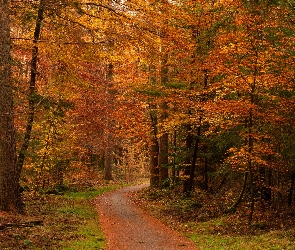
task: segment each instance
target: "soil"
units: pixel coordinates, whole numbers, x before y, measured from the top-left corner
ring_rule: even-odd
[[[177,250],[195,250],[196,248],[193,242],[185,238],[177,232],[172,230],[140,208],[137,204],[132,201],[132,193],[148,186],[147,184],[137,185],[138,186],[127,187],[114,191],[106,193],[101,196],[97,199],[97,206],[100,219],[100,223],[105,235],[107,243],[107,250]]]

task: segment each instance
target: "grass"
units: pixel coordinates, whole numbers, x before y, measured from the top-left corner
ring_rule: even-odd
[[[4,215],[0,218],[2,223],[14,221],[17,225],[25,221],[42,220],[43,224],[27,227],[8,227],[0,231],[0,249],[11,250],[20,250],[24,249],[37,250],[49,249],[54,250],[82,250],[103,249],[105,246],[105,238],[99,226],[98,216],[93,199],[105,192],[122,187],[122,185],[113,185],[87,189],[77,192],[67,192],[63,195],[51,195],[27,194],[26,203],[27,216],[12,217],[15,215]]]
[[[258,223],[254,225],[246,231],[240,231],[240,225],[247,222],[239,221],[233,221],[232,216],[223,216],[225,217],[213,218],[205,222],[194,222],[188,223],[189,236],[201,250],[240,250],[279,250],[283,249],[290,250],[295,250],[295,229],[280,229],[266,230]]]
[[[205,232],[201,233],[192,233],[191,238],[201,250],[209,249],[216,250],[239,250],[237,249],[246,250],[267,250],[265,249],[274,250],[280,250],[282,249],[291,250],[295,249],[295,240],[294,238],[295,230],[281,231],[273,231],[261,234],[261,235],[236,236],[230,235],[222,235],[206,233],[206,226],[201,224],[197,226]],[[289,233],[294,235],[292,236],[288,235]]]
[[[71,238],[63,243],[62,250],[97,249],[103,249],[105,246],[105,240],[103,234],[100,229],[98,225],[98,216],[97,212],[95,208],[91,202],[92,199],[104,193],[105,192],[113,190],[120,186],[107,186],[94,189],[90,189],[86,191],[78,192],[68,192],[64,195],[64,199],[67,199],[69,204],[64,205],[59,208],[58,212],[62,214],[69,215],[76,218],[78,220],[84,222],[79,224],[74,232],[71,232]]]
[[[65,198],[73,202],[70,206],[63,206],[58,209],[59,213],[77,217],[80,221],[84,221],[76,229],[72,234],[72,238],[64,243],[61,249],[63,250],[96,249],[103,249],[105,246],[105,240],[103,234],[100,229],[98,225],[98,216],[94,206],[91,204],[91,200],[105,192],[110,191],[118,187],[116,186],[109,186],[107,187],[103,187],[98,189],[94,189],[82,192],[69,192],[64,195]]]
[[[122,186],[104,186],[106,187],[101,187],[97,189],[93,188],[95,189],[92,188],[86,191],[78,192],[69,192],[65,193],[64,197],[74,200],[88,200],[96,197],[104,193],[115,189]]]

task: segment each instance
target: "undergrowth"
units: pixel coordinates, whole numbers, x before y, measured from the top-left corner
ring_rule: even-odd
[[[98,217],[93,198],[94,198],[105,192],[121,187],[122,185],[94,187],[80,190],[65,191],[62,193],[46,194],[42,194],[34,192],[27,192],[25,195],[26,215],[14,215],[3,213],[0,214],[0,224],[3,228],[0,231],[0,249],[11,250],[19,250],[26,249],[39,250],[43,249],[62,250],[103,249],[105,246],[105,239],[99,226]]]
[[[243,250],[282,249],[295,250],[295,219],[291,210],[279,211],[272,209],[265,204],[263,206],[257,203],[255,213],[255,219],[250,227],[247,223],[247,204],[243,204],[236,212],[231,214],[225,213],[227,207],[224,201],[221,197],[216,197],[207,193],[197,192],[190,198],[185,197],[179,190],[174,190],[164,189],[160,190],[154,189],[146,189],[138,194],[137,199],[140,204],[153,215],[160,219],[166,224],[176,230],[181,232],[186,236],[194,241],[198,249],[205,250],[239,249]]]

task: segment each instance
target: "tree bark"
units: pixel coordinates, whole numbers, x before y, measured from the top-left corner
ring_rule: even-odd
[[[174,189],[176,182],[176,162],[177,146],[177,133],[175,129],[173,136],[173,150],[172,167],[172,188]]]
[[[254,177],[253,166],[252,157],[253,149],[254,139],[252,135],[253,131],[253,111],[251,107],[249,113],[248,137],[248,155],[249,153],[248,160],[248,166],[250,186],[250,211],[248,221],[248,225],[251,225],[253,218],[254,211],[255,205],[255,190]],[[256,82],[256,78],[254,78],[254,82],[251,91],[251,104],[254,104],[254,95]],[[256,70],[255,68],[255,72],[254,76],[256,76]]]
[[[22,212],[22,206],[19,181],[19,174],[16,165],[16,147],[13,108],[13,97],[11,75],[11,62],[10,49],[11,45],[10,40],[10,35],[9,4],[7,0],[0,0],[0,132],[1,130],[0,137],[0,211],[5,211]]]
[[[291,173],[291,180],[290,187],[288,195],[288,206],[291,207],[292,203],[294,190],[295,178],[295,173],[293,170]]]
[[[165,181],[169,178],[168,169],[168,134],[169,133],[165,132],[159,137],[159,155],[158,159],[159,173],[159,179],[160,185],[166,184],[165,183]],[[167,103],[163,102],[160,106],[159,111],[160,112],[159,119],[158,118],[160,127],[159,131],[163,130],[163,123],[167,117]]]
[[[202,125],[203,116],[204,115],[200,114],[199,119],[199,124],[197,130],[197,134],[195,142],[194,150],[190,167],[189,172],[189,178],[187,182],[184,187],[187,196],[190,196],[191,192],[192,192],[194,179],[196,166],[197,158],[198,152],[199,154],[199,146],[200,142]],[[209,72],[206,68],[204,71],[204,87],[203,85],[204,90],[207,89],[208,86]],[[200,102],[204,102],[207,98],[207,95],[205,94],[203,94],[202,101]]]
[[[236,201],[229,209],[230,212],[234,212],[239,204],[242,200],[246,189],[248,177],[248,174],[250,173],[246,172],[245,171],[244,178],[243,186],[238,197]]]
[[[189,125],[187,125],[186,145],[186,156],[184,174],[183,191],[183,193],[187,193],[188,191],[189,179],[190,171],[190,167],[192,156],[192,149],[193,137],[190,130],[191,130],[191,126]]]
[[[159,169],[158,165],[159,151],[159,146],[157,138],[157,118],[156,114],[154,114],[155,109],[156,111],[156,105],[150,103],[149,108],[149,112],[151,123],[152,128],[150,138],[149,147],[150,167],[150,186],[153,187],[158,187],[159,185]]]
[[[193,156],[192,161],[190,168],[190,174],[187,191],[187,196],[190,196],[191,192],[192,192],[193,188],[195,173],[197,158],[199,151],[199,147],[201,132],[201,125],[200,125],[199,124],[197,131],[197,135],[195,143]],[[200,116],[200,124],[201,124],[202,116],[201,118]]]
[[[38,41],[40,38],[41,29],[41,25],[43,20],[44,8],[44,1],[40,1],[40,2],[34,33],[33,45],[34,44],[32,51],[31,68],[30,78],[29,93],[28,100],[29,98],[29,108],[27,122],[26,129],[23,141],[23,143],[20,150],[17,162],[17,166],[19,173],[20,174],[22,170],[26,154],[27,151],[29,146],[31,135],[33,125],[35,116],[36,93],[36,86],[37,70],[38,48]]]
[[[151,138],[149,147],[150,165],[150,186],[153,187],[158,187],[159,185],[159,174],[158,159],[159,149],[158,142],[154,135],[151,135]]]
[[[113,135],[111,131],[111,127],[112,128],[114,123],[111,116],[108,116],[107,119],[106,143],[105,150],[104,179],[107,180],[112,180],[113,178],[113,169],[114,157],[113,153],[114,149],[114,142]],[[114,75],[113,69],[113,65],[111,62],[107,65],[106,80],[108,85],[107,89],[108,95],[108,104],[110,109],[113,110],[114,102],[113,104],[111,89],[113,85],[113,73]],[[109,46],[109,50],[110,49],[114,46],[112,41],[111,41]]]
[[[159,146],[159,155],[158,159],[159,173],[159,179],[160,185],[164,185],[169,183],[165,183],[169,177],[168,164],[168,149],[169,137],[168,132],[164,132],[163,129],[163,124],[167,118],[168,116],[167,109],[168,111],[168,106],[166,101],[162,101],[159,105],[159,112],[158,123],[159,127],[158,131],[161,134],[158,140]],[[165,54],[165,47],[161,43],[160,48],[160,53],[164,53],[160,58],[160,85],[165,86],[168,82],[169,81],[168,74],[169,71],[167,66],[168,56],[166,52]],[[160,34],[160,38],[162,38],[166,36],[165,31],[160,31],[159,34]]]

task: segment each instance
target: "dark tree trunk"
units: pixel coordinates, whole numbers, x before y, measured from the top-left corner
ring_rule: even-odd
[[[105,152],[104,175],[104,179],[107,180],[112,180],[113,178],[113,172],[114,156],[113,154],[115,146],[114,145],[114,139],[113,135],[111,131],[114,123],[112,117],[110,116],[108,117],[107,118],[107,123],[106,140]],[[113,85],[113,73],[114,75],[113,69],[113,65],[114,64],[110,63],[107,65],[106,80],[108,85],[108,89],[107,89],[109,97],[108,103],[109,107],[113,112],[114,106],[114,104],[112,98],[113,98],[112,94],[111,89]],[[109,50],[110,49],[114,46],[113,42],[111,41],[109,46],[110,46]]]
[[[295,177],[295,172],[293,171],[292,170],[291,176],[291,180],[289,192],[288,197],[288,206],[291,207],[292,203],[293,195],[294,191]]]
[[[177,134],[175,129],[173,136],[173,150],[172,167],[172,188],[176,187],[175,186],[176,180],[176,162],[177,146]]]
[[[169,177],[168,172],[168,133],[166,132],[159,137],[159,155],[158,159],[159,173],[159,179],[160,185],[163,185],[168,178]],[[167,103],[162,103],[160,106],[159,110],[160,114],[158,120],[158,122],[161,127],[159,130],[161,133],[162,128],[162,124],[165,120],[167,117]]]
[[[266,201],[271,201],[271,180],[271,176],[268,176],[271,174],[271,170],[269,169],[268,171],[266,168],[262,167],[260,169],[259,175],[260,183],[259,181],[260,189],[260,196],[261,202]],[[270,179],[268,179],[269,177]]]
[[[193,189],[193,188],[195,173],[197,158],[197,156],[199,152],[199,148],[201,132],[201,125],[202,117],[200,117],[199,120],[200,124],[197,130],[197,135],[195,143],[193,155],[191,164],[190,169],[190,174],[189,178],[188,187],[186,193],[189,197],[191,193]]]
[[[150,103],[149,108],[149,112],[151,123],[152,128],[150,138],[149,148],[150,168],[150,186],[153,187],[159,187],[159,169],[158,165],[159,151],[159,146],[157,138],[157,122],[156,105]]]
[[[33,43],[34,45],[32,50],[31,69],[30,77],[29,96],[28,95],[29,103],[29,108],[26,129],[23,142],[23,143],[20,150],[17,163],[17,167],[20,175],[22,170],[25,158],[26,153],[28,149],[33,125],[35,116],[36,93],[36,84],[37,70],[38,48],[38,40],[40,39],[41,27],[43,21],[44,5],[43,7],[44,3],[42,0],[40,3],[35,27]]]
[[[253,218],[254,211],[255,205],[255,191],[254,174],[252,158],[253,149],[254,139],[252,135],[253,129],[253,112],[252,107],[249,112],[249,116],[248,133],[248,155],[249,153],[248,160],[248,169],[249,173],[250,197],[250,211],[248,219],[248,225],[251,225]],[[254,81],[251,92],[251,104],[254,104],[254,100],[255,84],[255,78]]]
[[[167,102],[161,102],[159,106],[158,127],[159,125],[158,131],[161,135],[158,140],[159,148],[158,166],[159,168],[159,181],[161,186],[167,184],[166,182],[169,177],[168,164],[168,141],[169,139],[168,132],[163,132],[163,124],[168,116],[167,112],[168,108]],[[168,75],[169,71],[167,66],[168,56],[165,52],[160,58],[160,85],[164,86],[168,83],[169,79]],[[160,32],[160,36],[161,38],[166,36],[165,32]],[[160,51],[160,52],[165,51],[165,45],[163,48],[161,44]]]
[[[9,9],[7,0],[0,0],[0,132],[1,130],[0,137],[0,211],[5,211],[22,212],[22,206],[19,182],[19,174],[16,165],[16,154],[15,133],[14,126],[13,103],[13,99],[11,75],[10,36],[10,30]]]
[[[271,201],[272,199],[272,187],[271,189],[272,185],[272,170],[270,169],[268,169],[267,180],[267,187],[265,196],[268,201]]]
[[[158,160],[159,148],[157,138],[156,139],[154,135],[151,135],[151,138],[149,148],[150,166],[150,186],[153,187],[158,187],[159,185],[159,173]]]
[[[201,135],[202,123],[203,117],[202,112],[199,117],[199,124],[197,129],[197,133],[194,149],[190,166],[189,171],[187,169],[187,172],[189,172],[189,178],[187,183],[184,183],[184,190],[187,196],[190,196],[191,191],[192,192],[195,174],[195,173],[197,158],[199,151],[199,147]],[[204,72],[204,87],[203,85],[204,90],[208,87],[209,71],[210,70],[205,69]],[[207,99],[207,95],[203,93],[202,102],[206,100]]]
[[[251,225],[252,223],[254,211],[255,205],[255,194],[254,177],[253,168],[252,163],[249,163],[250,167],[249,168],[250,190],[250,211],[248,221],[248,225]]]
[[[192,156],[192,149],[193,137],[190,130],[191,130],[191,128],[188,124],[187,128],[186,145],[186,158],[185,163],[184,176],[183,189],[183,193],[187,193],[188,191],[189,179],[190,171],[190,167]]]
[[[250,173],[246,172],[245,172],[244,176],[244,180],[242,188],[238,197],[235,203],[231,206],[229,210],[230,212],[234,212],[242,200],[246,189],[248,177],[248,175]]]
[[[113,161],[112,152],[110,144],[110,137],[107,137],[108,142],[105,151],[105,160],[104,167],[105,165],[104,174],[104,179],[107,180],[111,180],[113,179],[112,172],[112,167]]]

